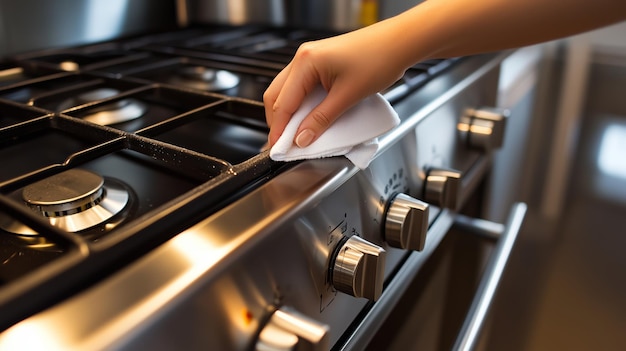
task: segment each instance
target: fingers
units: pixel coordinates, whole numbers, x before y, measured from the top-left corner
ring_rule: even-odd
[[[274,144],[284,129],[286,124],[285,121],[275,121],[275,111],[278,107],[276,102],[284,84],[286,78],[291,70],[291,65],[288,65],[277,75],[264,93],[263,98],[267,124],[270,128],[270,132],[268,137],[268,141],[270,148]]]
[[[315,80],[308,84],[302,83],[302,79],[298,77],[290,77],[286,71],[284,76],[279,77],[266,92],[264,99],[267,120],[270,130],[268,140],[269,146],[273,146],[284,130],[292,116],[297,110],[306,96],[320,83]],[[305,117],[298,129],[294,142],[301,148],[308,146],[327,130],[338,117],[350,107],[350,100],[343,94],[329,93],[326,98]]]
[[[270,147],[274,145],[284,130],[292,116],[297,110],[306,96],[321,82],[315,71],[299,69],[296,62],[290,64],[282,71],[276,77],[264,94],[264,102],[267,122],[270,127],[268,142]],[[294,142],[301,148],[308,146],[330,127],[339,116],[365,96],[358,95],[357,90],[349,84],[345,87],[338,83],[331,86],[325,99],[307,115],[299,127]]]
[[[266,114],[266,119],[270,128],[270,132],[268,138],[269,145],[273,146],[281,135],[292,116],[297,110],[306,96],[313,90],[320,80],[314,65],[310,64],[308,59],[304,60],[300,56],[309,57],[305,54],[303,55],[297,55],[289,65],[278,74],[266,91],[264,95],[264,102]]]
[[[269,145],[273,146],[281,135],[292,116],[297,110],[307,93],[301,85],[291,82],[288,75],[291,71],[290,67],[283,71],[277,77],[268,89],[264,95],[264,101],[266,113],[266,118],[270,131],[268,138]]]
[[[270,130],[268,140],[270,148],[276,143],[292,116],[300,106],[306,96],[321,84],[328,93],[324,100],[309,113],[299,126],[294,142],[300,147],[306,147],[312,143],[334,123],[337,118],[362,99],[390,84],[389,70],[378,68],[387,66],[384,62],[372,69],[372,65],[384,60],[371,60],[377,56],[363,54],[371,45],[370,35],[353,35],[346,35],[303,44],[298,50],[290,64],[277,75],[264,94],[266,117]]]

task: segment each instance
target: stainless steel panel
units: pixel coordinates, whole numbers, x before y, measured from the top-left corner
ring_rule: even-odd
[[[257,23],[281,26],[288,25],[292,26],[322,28],[342,31],[354,29],[363,26],[361,15],[364,0],[325,0],[321,1],[299,0],[193,0],[177,0],[179,10],[178,14],[179,22],[184,24],[195,23],[215,23],[244,24]],[[376,3],[377,19],[385,19],[396,15],[418,4],[422,0],[378,1]]]
[[[360,26],[360,20],[361,0],[336,0],[312,1],[300,0],[294,1],[272,0],[240,0],[236,1],[218,0],[186,0],[186,6],[179,7],[188,9],[186,14],[179,14],[179,18],[186,18],[180,22],[202,23],[253,24],[265,24],[279,26],[292,26],[318,28],[338,30],[347,30],[354,29]]]
[[[411,171],[410,180],[417,183],[409,185],[414,197],[420,198],[426,170],[433,166],[458,169],[463,173],[461,203],[466,202],[470,196],[475,195],[479,184],[490,168],[489,155],[470,149],[458,140],[456,125],[462,116],[465,109],[484,104],[495,106],[495,89],[497,85],[499,73],[498,64],[505,55],[471,60],[441,76],[395,107],[404,122],[381,141],[381,148],[387,148],[386,142],[400,135],[404,135],[399,144],[403,145],[403,154],[394,151],[397,145],[384,152],[402,156]],[[397,307],[398,301],[433,251],[445,235],[455,217],[455,213],[445,209],[441,210],[431,205],[431,210],[438,215],[428,232],[426,248],[424,252],[413,252],[403,264],[398,272],[389,283],[380,299],[360,322],[355,332],[347,337],[345,344],[339,346],[341,350],[361,350],[367,346],[372,337],[385,321],[391,310]],[[459,83],[450,86],[451,80]],[[433,320],[423,324],[437,323]]]
[[[175,28],[176,24],[175,1],[127,0],[24,0],[18,1],[0,0],[0,57],[33,50],[98,42],[135,34]]]
[[[387,147],[387,142],[393,141],[402,135],[403,155],[412,166],[410,179],[415,182],[409,188],[419,189],[419,193],[408,194],[423,200],[422,190],[427,171],[433,167],[455,169],[463,172],[460,204],[464,203],[468,195],[471,194],[490,167],[490,156],[479,150],[473,150],[463,143],[457,129],[457,124],[466,109],[478,106],[496,106],[496,91],[499,74],[499,64],[509,53],[503,53],[495,56],[487,55],[469,59],[438,77],[414,94],[394,106],[403,122],[400,126],[389,133],[388,138],[381,139],[381,151]]]
[[[220,0],[195,1],[190,0],[178,1],[181,2],[186,2],[186,9],[189,20],[193,23],[225,23],[238,25],[243,24],[261,23],[281,26],[286,24],[288,18],[284,2],[280,0],[224,1]]]

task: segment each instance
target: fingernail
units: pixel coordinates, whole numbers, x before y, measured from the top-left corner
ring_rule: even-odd
[[[296,136],[295,142],[298,147],[303,148],[309,146],[313,140],[315,136],[315,134],[309,129],[305,129]]]

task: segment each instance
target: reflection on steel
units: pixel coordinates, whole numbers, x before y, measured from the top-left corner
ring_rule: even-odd
[[[135,99],[125,99],[99,106],[92,110],[95,111],[83,117],[81,119],[100,125],[111,125],[125,122],[139,118],[145,114],[148,108],[147,105]]]
[[[12,68],[0,70],[0,82],[4,81],[8,81],[16,78],[23,74],[23,68],[19,67],[16,67]]]
[[[59,66],[62,70],[71,72],[76,71],[78,71],[80,68],[79,64],[75,62],[71,61],[64,61],[59,63]]]
[[[266,326],[261,330],[255,349],[257,351],[282,350],[289,350],[296,349],[299,344],[308,350],[326,350],[330,349],[329,340],[330,327],[315,320],[289,307],[284,306],[274,312]]]
[[[429,205],[426,203],[401,193],[397,195],[390,203],[385,218],[385,239],[391,246],[406,249],[421,251],[424,247],[428,229],[429,209]]]
[[[222,91],[236,87],[239,83],[239,78],[233,73],[223,70],[218,70],[201,66],[186,66],[179,70],[177,75],[174,76],[169,79],[169,83],[205,91]]]
[[[89,113],[81,118],[85,120],[100,125],[110,125],[129,121],[140,117],[144,115],[148,108],[146,104],[136,99],[128,98],[100,105],[93,108],[89,109]],[[107,88],[99,88],[65,100],[56,108],[59,112],[74,107],[112,97],[120,93],[117,89]]]
[[[99,88],[92,90],[88,91],[67,99],[60,103],[57,109],[60,111],[73,107],[85,104],[94,102],[108,98],[110,98],[120,93],[120,91],[116,89],[110,88]]]
[[[378,299],[382,293],[386,252],[384,249],[357,236],[351,236],[341,246],[334,261],[332,279],[334,287],[338,290],[356,297],[364,297],[374,301]]]

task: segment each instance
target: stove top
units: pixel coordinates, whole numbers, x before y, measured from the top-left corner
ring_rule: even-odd
[[[288,63],[300,43],[332,35],[328,32],[254,27],[213,26],[152,35],[95,45],[30,53],[0,61],[0,159],[4,160],[0,173],[0,263],[0,330],[84,288],[110,274],[267,180],[291,165],[273,162],[263,149],[268,135],[261,96],[274,76]],[[385,95],[393,104],[447,66],[454,60],[432,60],[412,67]]]

